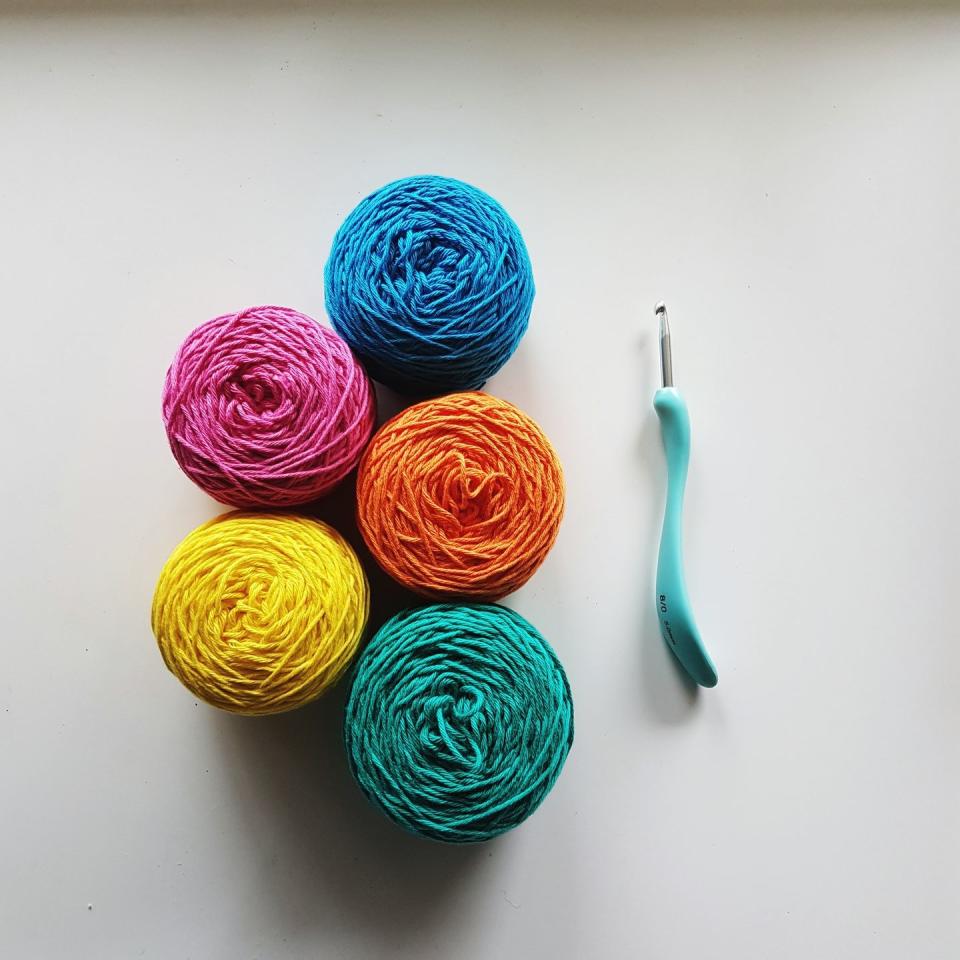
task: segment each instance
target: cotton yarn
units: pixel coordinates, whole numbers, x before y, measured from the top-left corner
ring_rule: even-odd
[[[188,535],[173,552],[160,574],[153,601],[152,627],[167,668],[194,694],[211,705],[240,714],[257,715],[277,713],[303,705],[323,693],[342,675],[356,652],[368,616],[369,602],[367,581],[354,551],[336,531],[320,521],[300,516],[264,513],[229,513],[205,523]]]
[[[437,605],[399,613],[379,630],[357,662],[346,709],[345,743],[352,772],[365,795],[395,822],[417,835],[453,843],[484,841],[517,826],[537,808],[558,778],[573,741],[573,706],[565,672],[545,638],[519,614],[497,605]]]
[[[533,270],[519,229],[500,204],[487,193],[458,180],[437,176],[416,176],[392,182],[365,198],[346,219],[336,234],[325,270],[326,307],[334,327],[363,360],[374,378],[402,392],[420,395],[479,388],[509,359],[527,327],[534,294]]]
[[[354,469],[372,432],[375,419],[374,395],[368,378],[342,339],[302,313],[279,306],[260,306],[214,318],[195,329],[181,345],[167,373],[163,396],[163,416],[172,453],[186,474],[217,501],[236,506],[285,506],[307,502],[328,493]]]
[[[357,524],[373,556],[387,573],[404,586],[428,598],[498,599],[519,588],[535,573],[555,541],[564,508],[564,485],[560,463],[545,435],[533,421],[512,404],[488,395],[474,392],[448,395],[419,403],[398,414],[378,431],[361,461],[357,483]]]

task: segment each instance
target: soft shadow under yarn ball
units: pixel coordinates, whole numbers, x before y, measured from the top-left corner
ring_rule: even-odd
[[[511,357],[527,327],[535,291],[531,265],[520,231],[502,206],[485,192],[458,180],[436,176],[416,176],[392,182],[364,199],[345,220],[335,237],[325,271],[326,307],[334,327],[365,363],[372,377],[403,393],[422,395],[479,388]]]

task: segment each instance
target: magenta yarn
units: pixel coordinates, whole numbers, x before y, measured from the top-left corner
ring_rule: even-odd
[[[185,338],[167,373],[163,395],[163,417],[172,452],[187,476],[218,501],[235,506],[286,506],[308,502],[329,492],[354,469],[374,429],[375,399],[368,377],[343,340],[311,318],[292,309],[275,306],[260,306],[208,320]]]

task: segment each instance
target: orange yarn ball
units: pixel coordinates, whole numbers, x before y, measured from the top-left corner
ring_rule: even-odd
[[[536,423],[510,403],[480,392],[450,394],[414,405],[387,422],[375,436],[361,461],[357,483],[358,525],[371,552],[384,570],[402,585],[430,599],[459,598],[498,599],[520,588],[537,570],[556,539],[564,507],[564,486],[560,462],[546,437]]]

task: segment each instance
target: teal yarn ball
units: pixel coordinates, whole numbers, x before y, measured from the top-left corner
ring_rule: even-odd
[[[424,395],[478,389],[509,360],[527,328],[535,292],[530,260],[520,230],[499,202],[483,191],[457,179],[425,174],[394,181],[367,196],[349,215],[336,233],[324,272],[326,308],[334,328],[362,360],[373,378],[405,394]]]
[[[346,709],[345,740],[350,768],[364,794],[392,820],[416,835],[451,843],[486,841],[519,825],[538,807],[558,778],[574,738],[573,709],[567,677],[553,650],[535,627],[518,614],[501,606],[441,604],[400,612],[379,630],[357,662]]]

